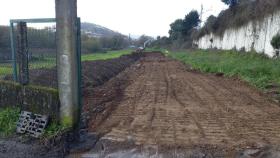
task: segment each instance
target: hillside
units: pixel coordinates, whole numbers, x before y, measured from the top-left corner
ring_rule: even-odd
[[[115,31],[111,30],[107,28],[96,24],[84,22],[84,23],[81,24],[81,26],[82,32],[83,32],[92,37],[98,37],[96,38],[105,37],[111,37],[117,35],[121,35],[121,34]]]

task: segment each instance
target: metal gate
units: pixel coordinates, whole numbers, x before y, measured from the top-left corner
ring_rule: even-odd
[[[36,69],[41,70],[41,67],[34,64],[38,64],[35,62],[30,62],[30,61],[33,56],[29,49],[28,42],[29,33],[30,29],[28,29],[27,24],[31,24],[52,23],[56,23],[56,19],[54,18],[44,18],[42,19],[14,19],[10,20],[10,41],[12,54],[13,68],[13,79],[15,82],[19,82],[22,84],[29,84],[29,81],[30,71],[35,71]],[[80,85],[82,84],[81,79],[82,79],[81,74],[81,25],[80,18],[77,18],[77,31],[76,29],[77,37],[77,49],[76,51],[78,67],[78,87],[79,85],[78,92],[79,106],[81,107],[82,96],[81,91],[82,86]],[[51,57],[53,58],[46,58],[51,60],[53,62],[45,67],[49,68],[55,68],[56,66],[56,57]],[[32,65],[33,64],[36,66],[32,67]],[[55,40],[54,38],[54,42],[55,44]],[[40,64],[45,65],[41,63],[40,63]],[[16,28],[14,27],[17,26]],[[54,35],[55,37],[55,32]]]

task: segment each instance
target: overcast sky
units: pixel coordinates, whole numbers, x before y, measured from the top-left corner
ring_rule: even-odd
[[[204,20],[211,14],[217,15],[222,10],[227,7],[219,0],[78,0],[78,16],[80,16],[83,22],[89,22],[101,25],[124,34],[142,35],[143,34],[153,36],[162,35],[160,36],[168,35],[169,26],[175,19],[182,18],[190,11],[194,9],[200,11],[201,5],[203,3],[205,12],[204,16]],[[51,18],[55,17],[55,5],[54,0],[6,0],[1,2],[0,9],[0,25],[9,25],[9,19],[30,18]]]

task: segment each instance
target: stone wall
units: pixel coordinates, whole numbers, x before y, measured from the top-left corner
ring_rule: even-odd
[[[29,111],[37,114],[41,114],[50,116],[53,121],[59,121],[59,102],[58,91],[55,89],[36,86],[29,85],[27,86],[21,86],[20,84],[8,81],[0,81],[0,108],[11,107],[19,107],[23,110]]]
[[[273,36],[280,32],[280,10],[274,13],[267,16],[261,20],[257,21],[250,21],[245,25],[241,27],[237,28],[229,28],[225,31],[223,35],[219,36],[212,33],[204,36],[200,38],[197,42],[199,48],[204,49],[214,48],[218,49],[227,50],[235,49],[240,50],[245,49],[245,51],[255,51],[259,53],[264,53],[271,57],[274,56],[274,50],[270,43]],[[210,42],[212,38],[213,42]]]

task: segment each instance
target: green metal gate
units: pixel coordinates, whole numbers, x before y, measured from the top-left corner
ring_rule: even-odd
[[[16,53],[18,48],[17,48],[15,27],[16,24],[24,23],[29,24],[52,23],[56,23],[56,19],[54,18],[43,18],[41,19],[14,19],[10,20],[10,41],[12,54],[13,68],[13,79],[15,82],[19,82],[19,70],[17,58],[17,53]],[[79,85],[78,92],[79,105],[81,108],[82,102],[82,85],[81,68],[82,70],[81,63],[81,25],[80,18],[77,18],[77,32],[76,30],[77,36],[77,49],[76,51],[78,67],[78,87]],[[27,73],[26,75],[29,75],[27,70],[26,74]]]

